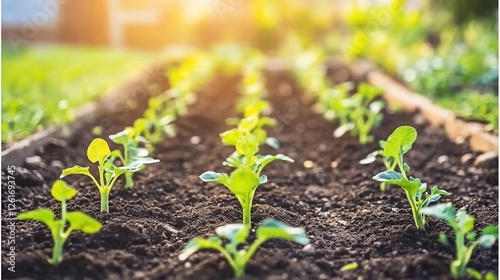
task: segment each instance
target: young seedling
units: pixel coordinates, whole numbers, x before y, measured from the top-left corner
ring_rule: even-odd
[[[373,127],[377,127],[380,123],[382,119],[380,112],[384,107],[384,103],[381,101],[374,101],[375,98],[381,94],[381,90],[369,84],[363,83],[359,85],[357,93],[341,101],[341,104],[346,108],[342,109],[347,112],[347,122],[341,124],[334,132],[334,137],[340,137],[348,131],[351,131],[352,135],[358,135],[360,143],[364,145],[373,141],[373,137],[369,134]]]
[[[138,160],[132,161],[129,165],[121,167],[114,166],[114,163],[109,160],[112,154],[106,141],[100,138],[95,138],[90,144],[87,150],[87,156],[91,163],[97,163],[98,167],[99,181],[90,173],[89,168],[76,165],[72,167],[63,170],[60,178],[70,175],[84,175],[90,177],[100,192],[101,200],[101,212],[105,213],[109,213],[109,195],[111,190],[119,176],[127,172],[138,172],[144,163],[142,160]]]
[[[141,131],[145,138],[155,144],[159,143],[164,139],[165,135],[171,137],[175,136],[176,133],[175,128],[172,123],[176,118],[174,106],[170,107],[166,105],[167,101],[166,96],[162,95],[149,100],[149,107],[145,110],[143,118],[137,120],[134,124],[134,128]]]
[[[432,187],[430,195],[427,192],[427,183],[422,183],[420,179],[411,177],[408,178],[407,173],[410,169],[409,165],[403,160],[403,155],[410,150],[417,137],[417,131],[412,126],[402,126],[397,128],[388,138],[384,146],[384,156],[394,158],[397,166],[400,172],[389,170],[379,173],[372,178],[375,180],[389,184],[400,186],[405,192],[412,211],[413,218],[417,229],[425,229],[426,222],[425,215],[421,210],[432,202],[438,201],[442,195],[450,195],[447,191],[438,189],[437,186]]]
[[[256,136],[252,134],[248,134],[237,140],[235,144],[236,148],[236,152],[226,159],[225,164],[236,169],[229,176],[225,173],[219,173],[211,171],[204,172],[199,178],[205,182],[217,182],[222,184],[228,188],[237,198],[242,208],[243,218],[243,224],[250,227],[251,225],[251,213],[252,203],[256,190],[259,185],[267,182],[267,176],[261,174],[262,170],[273,161],[280,160],[293,163],[293,159],[281,154],[261,156],[256,154],[259,149],[259,142]]]
[[[69,186],[63,180],[57,180],[53,185],[51,191],[53,198],[61,203],[61,219],[56,219],[53,211],[49,209],[42,209],[34,210],[22,213],[17,216],[17,220],[34,220],[44,224],[50,229],[53,238],[54,244],[52,256],[48,261],[51,265],[56,265],[62,262],[63,258],[63,247],[65,242],[73,231],[80,231],[87,234],[94,234],[101,230],[102,226],[100,222],[89,216],[80,212],[71,212],[67,213],[66,208],[66,202],[71,199],[77,194],[76,190]],[[69,227],[65,227],[67,222],[69,223]]]
[[[259,117],[260,111],[258,111],[261,107],[258,105],[267,106],[266,102],[263,103],[255,103],[250,107],[245,110],[246,117],[242,119],[232,118],[227,120],[228,124],[237,126],[236,127],[220,134],[221,139],[225,145],[235,146],[238,140],[249,134],[253,134],[257,137],[259,146],[265,143],[269,146],[275,149],[279,149],[279,143],[277,139],[273,137],[268,137],[267,133],[263,128],[267,126],[276,126],[276,120],[269,117]]]
[[[444,221],[451,227],[455,234],[455,239],[456,259],[450,263],[450,270],[453,277],[458,278],[465,277],[468,273],[471,277],[482,279],[481,273],[471,268],[467,268],[468,263],[476,246],[479,245],[485,248],[489,248],[494,245],[498,238],[498,226],[491,225],[484,228],[479,236],[474,230],[475,219],[464,210],[460,210],[457,212],[454,206],[451,203],[439,204],[421,209],[424,214],[431,216]],[[447,244],[447,239],[445,233],[440,233],[440,241]],[[467,246],[465,240],[469,241]]]
[[[123,165],[127,166],[135,162],[137,163],[140,162],[144,165],[159,162],[159,160],[148,157],[149,153],[147,149],[139,147],[142,144],[147,144],[147,139],[141,136],[142,130],[140,125],[136,125],[134,127],[127,127],[122,131],[116,134],[108,136],[114,143],[119,144],[123,146],[123,153],[117,149],[112,151],[110,161],[114,162],[116,158],[120,159]],[[133,172],[125,172],[125,186],[129,189],[133,187]],[[140,119],[134,123],[137,124],[140,120]],[[143,169],[143,165],[139,168]]]
[[[367,155],[364,159],[360,160],[360,164],[368,164],[373,163],[376,159],[377,156],[381,156],[383,158],[383,162],[386,169],[387,170],[393,170],[396,168],[397,162],[391,157],[385,156],[384,150],[385,142],[387,141],[381,140],[379,143],[380,149],[373,152]],[[386,191],[390,185],[386,182],[381,182],[380,187],[381,191]]]
[[[192,254],[200,250],[207,249],[213,249],[219,251],[226,259],[232,267],[236,277],[242,277],[245,273],[245,268],[247,263],[259,247],[265,242],[271,239],[279,239],[288,240],[303,245],[308,245],[310,241],[303,228],[292,227],[274,219],[266,219],[256,230],[256,240],[249,246],[247,250],[238,248],[246,241],[250,232],[250,227],[240,224],[230,224],[216,228],[216,232],[218,236],[214,236],[207,238],[195,238],[188,242],[179,256],[180,261],[186,260]],[[228,240],[224,246],[223,238]]]

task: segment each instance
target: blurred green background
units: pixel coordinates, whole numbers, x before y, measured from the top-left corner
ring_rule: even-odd
[[[163,60],[165,49],[186,45],[202,49],[225,51],[231,58],[231,48],[219,47],[231,41],[234,46],[252,47],[271,57],[292,58],[305,51],[319,52],[326,56],[339,56],[347,63],[360,59],[370,60],[417,92],[426,96],[464,118],[489,124],[490,129],[496,131],[498,127],[498,1],[436,0],[407,1],[399,0],[380,1],[360,0],[356,1],[296,0],[281,1],[203,0],[176,1],[164,0],[85,0],[50,1],[28,0],[24,1],[4,0],[2,6],[2,143],[9,143],[22,138],[52,123],[61,124],[72,120],[75,109],[87,102],[95,100],[114,85],[153,62]]]

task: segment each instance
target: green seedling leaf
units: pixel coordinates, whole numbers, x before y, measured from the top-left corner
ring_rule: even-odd
[[[474,225],[475,221],[473,216],[467,214],[466,211],[458,211],[456,215],[456,219],[458,224],[458,227],[461,228],[464,233],[466,233],[471,231],[474,229]]]
[[[239,156],[237,152],[235,151],[227,158],[223,164],[234,168],[238,168],[238,167],[243,165],[244,164],[243,159],[244,161],[244,157],[243,156]]]
[[[271,239],[276,238],[288,240],[304,245],[310,244],[310,241],[306,234],[305,230],[303,228],[293,227],[289,226],[284,223],[274,219],[265,219],[256,231],[256,235],[258,239]]]
[[[261,175],[263,176],[260,176],[259,180],[259,184],[261,185],[269,181],[268,180],[268,179],[266,175]]]
[[[218,236],[223,237],[228,239],[233,246],[236,246],[245,242],[248,236],[250,229],[242,224],[229,224],[227,225],[221,226],[216,229],[216,232]],[[233,248],[236,249],[236,247]]]
[[[259,156],[256,161],[256,165],[258,166],[258,174],[269,164],[277,160],[293,163],[294,161],[293,159],[285,155],[281,154],[276,154],[278,155],[273,155]]]
[[[414,127],[408,126],[401,126],[396,128],[392,134],[388,138],[384,146],[384,154],[388,157],[399,158],[400,155],[404,154],[411,149],[412,145],[416,140],[417,136],[417,132]]]
[[[471,232],[467,233],[465,237],[466,237],[466,239],[470,241],[474,241],[477,237],[477,233],[475,232]]]
[[[230,180],[229,176],[225,173],[219,173],[211,171],[207,171],[205,172],[199,176],[200,179],[205,182],[217,182],[229,187],[230,181]]]
[[[257,128],[253,130],[252,134],[257,138],[259,143],[265,143],[265,142],[267,138],[267,133],[264,129],[260,128]]]
[[[99,162],[99,164],[102,164],[105,160],[111,153],[111,152],[108,145],[106,141],[100,138],[95,138],[90,144],[87,150],[87,156],[89,160],[93,163]]]
[[[354,262],[347,264],[342,267],[341,270],[342,271],[349,271],[356,270],[358,267],[359,266],[357,262]]]
[[[259,121],[258,117],[256,116],[251,116],[240,120],[239,124],[238,125],[238,129],[244,132],[245,133],[250,133],[257,125]]]
[[[89,167],[84,167],[76,165],[75,166],[63,170],[60,176],[60,178],[62,178],[68,175],[85,175],[90,177],[91,175],[89,171]]]
[[[133,126],[135,130],[137,135],[142,135],[143,131],[145,131],[147,127],[147,122],[144,118],[140,118],[135,120]]]
[[[380,153],[379,151],[375,151],[369,154],[363,159],[359,161],[359,163],[365,165],[363,164],[368,164],[373,163],[376,159],[376,158]]]
[[[130,129],[126,128],[126,129],[122,131],[115,134],[109,136],[109,137],[113,142],[117,144],[126,145],[128,140],[129,140]]]
[[[75,189],[71,187],[62,180],[57,180],[53,185],[51,191],[52,196],[58,201],[60,202],[69,200],[74,197],[77,193]]]
[[[141,168],[143,164],[139,161],[135,161],[126,166],[120,167],[119,167],[112,165],[112,169],[113,168],[110,172],[109,170],[108,173],[114,173],[111,175],[118,176],[119,176],[125,173],[126,172],[135,172],[140,171]]]
[[[449,223],[449,224],[455,222],[455,209],[450,202],[445,204],[438,204],[421,209],[421,212],[425,214],[445,221]]]
[[[411,168],[410,167],[407,163],[403,163],[403,169],[405,172],[409,172]]]
[[[149,153],[147,149],[143,148],[136,148],[135,151],[135,157],[144,158],[142,157],[147,157]]]
[[[203,238],[195,238],[188,242],[183,249],[180,255],[179,256],[179,260],[183,261],[187,259],[191,255],[197,251],[203,249],[216,249],[221,247],[222,241],[221,239],[215,236],[207,239]]]
[[[156,163],[160,161],[159,159],[155,159],[150,157],[137,157],[133,159],[133,161],[128,165],[137,166],[141,167],[142,165]],[[146,151],[147,153],[147,150]]]
[[[249,117],[257,115],[259,115],[265,110],[269,107],[269,103],[266,101],[261,100],[259,101],[254,103],[250,105],[245,107],[244,114],[245,117]]]
[[[272,137],[267,137],[265,141],[266,144],[271,147],[275,149],[279,149],[280,145],[278,140],[276,138]]]
[[[268,117],[264,117],[260,118],[258,123],[257,126],[258,127],[271,126],[275,126],[277,123],[275,119]]]
[[[42,223],[46,225],[50,228],[54,222],[55,216],[52,210],[48,209],[37,209],[39,210],[34,210],[19,214],[17,217],[18,220],[34,220]]]
[[[446,234],[442,232],[440,232],[438,236],[438,241],[444,245],[447,245],[448,243],[448,239]]]
[[[484,280],[496,280],[498,279],[496,275],[492,272],[489,272],[485,274]]]
[[[485,248],[489,248],[493,246],[498,238],[498,227],[496,226],[486,226],[488,227],[484,228],[478,240],[477,239],[478,244]]]
[[[163,128],[163,129],[165,133],[168,137],[172,137],[176,136],[177,132],[175,128],[175,126],[168,124],[170,125],[165,125]]]
[[[237,141],[236,146],[236,150],[239,155],[244,155],[247,159],[247,160],[251,158],[257,153],[259,149],[258,145],[259,145],[258,139],[253,135],[251,134],[247,134]]]
[[[356,124],[354,123],[347,123],[340,126],[336,129],[334,130],[333,135],[335,138],[339,138],[343,136],[346,132],[353,130],[356,126]]]
[[[230,126],[237,126],[240,120],[239,118],[227,118],[226,120],[226,124]]]
[[[83,213],[79,212],[70,212],[69,214],[68,212],[66,217],[69,223],[70,223],[70,227],[74,230],[82,231],[84,233],[89,234],[93,234],[99,232],[102,227],[101,223],[95,219]]]
[[[259,177],[251,170],[247,168],[238,168],[231,173],[230,178],[230,182],[229,187],[231,191],[235,194],[247,194],[253,190],[259,185],[260,181]]]
[[[371,102],[369,106],[370,111],[374,113],[379,113],[385,107],[385,103],[382,101],[373,101],[375,102]]]
[[[243,136],[243,132],[235,128],[227,131],[220,134],[222,141],[225,145],[236,145],[236,144]]]
[[[468,275],[477,280],[481,280],[483,279],[482,274],[478,271],[472,268],[467,268],[466,270]]]
[[[373,177],[373,179],[382,182],[386,182],[390,184],[397,185],[408,191],[411,195],[415,195],[419,189],[419,188],[421,184],[420,180],[416,179],[410,178],[410,180],[406,179],[401,173],[395,171],[389,170],[379,173]]]

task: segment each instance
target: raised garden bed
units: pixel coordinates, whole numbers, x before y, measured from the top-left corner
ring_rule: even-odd
[[[260,186],[254,201],[253,222],[258,224],[268,217],[274,217],[291,225],[305,228],[313,246],[307,248],[281,241],[272,241],[264,244],[248,265],[246,279],[330,279],[334,278],[357,279],[449,279],[449,262],[453,259],[453,247],[441,245],[436,238],[441,231],[452,233],[444,223],[432,220],[427,231],[416,231],[406,199],[399,188],[393,187],[382,193],[372,177],[383,169],[382,163],[361,166],[358,161],[377,148],[377,142],[361,147],[357,139],[346,135],[341,138],[331,137],[336,124],[328,122],[311,110],[312,101],[308,100],[286,72],[275,69],[266,74],[273,111],[272,116],[278,120],[278,125],[269,132],[281,142],[280,152],[296,159],[294,164],[275,163],[266,172],[271,182]],[[136,177],[134,190],[125,190],[121,179],[110,195],[110,214],[100,214],[97,189],[84,177],[68,177],[67,181],[81,192],[68,205],[68,209],[83,211],[101,221],[104,228],[95,235],[73,234],[66,243],[65,260],[56,268],[46,262],[53,245],[47,228],[35,223],[16,222],[16,273],[8,272],[8,257],[3,254],[2,271],[7,278],[52,279],[75,278],[112,279],[226,279],[234,276],[230,266],[217,254],[207,251],[195,254],[186,262],[179,261],[178,256],[183,246],[193,237],[211,235],[216,227],[241,221],[241,212],[236,200],[224,187],[203,183],[197,176],[207,170],[222,170],[221,162],[232,150],[222,145],[217,134],[227,129],[225,118],[237,116],[234,110],[238,89],[237,79],[222,77],[200,90],[197,101],[186,115],[176,120],[179,135],[157,146],[153,157],[160,159],[160,163],[150,166]],[[449,140],[444,130],[416,120],[421,119],[417,113],[384,113],[384,119],[380,127],[373,132],[376,140],[385,139],[399,125],[412,125],[418,130],[419,136],[407,159],[415,176],[449,191],[454,195],[442,199],[464,208],[476,218],[477,229],[498,222],[498,164],[480,167],[462,159],[465,154],[478,155],[467,143],[457,144]],[[86,165],[85,149],[93,137],[90,130],[97,125],[103,125],[101,119],[88,124],[66,141],[53,141],[37,152],[43,161],[16,167],[16,207],[20,212],[40,207],[55,208],[50,198],[50,186],[59,176],[62,169],[77,164]],[[493,271],[498,275],[498,245],[490,249],[476,249],[469,266],[483,272]],[[109,123],[102,138],[121,130],[142,114],[138,108],[124,115],[122,111],[109,114],[103,118]],[[340,267],[351,262],[359,262],[359,268],[353,271],[340,272]],[[6,220],[2,226],[2,236],[9,235]],[[7,251],[8,245],[4,239],[2,249]],[[5,215],[7,204],[4,200],[2,210]],[[6,188],[2,188],[3,197],[7,197]]]

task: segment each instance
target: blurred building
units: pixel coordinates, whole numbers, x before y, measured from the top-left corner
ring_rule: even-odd
[[[14,45],[52,42],[119,47],[127,46],[131,47],[148,48],[160,47],[169,42],[176,41],[180,32],[176,28],[182,13],[182,1],[168,0],[2,0],[2,38],[5,43]]]

